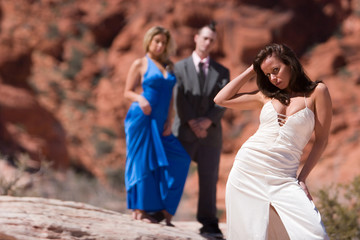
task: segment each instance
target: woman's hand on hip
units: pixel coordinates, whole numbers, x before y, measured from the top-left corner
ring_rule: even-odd
[[[313,199],[305,183],[305,182],[298,180],[298,183],[302,189],[303,189],[307,196],[310,200],[314,200]]]
[[[141,109],[145,115],[150,115],[152,110],[151,106],[147,99],[141,95],[139,95],[138,100],[139,105]]]

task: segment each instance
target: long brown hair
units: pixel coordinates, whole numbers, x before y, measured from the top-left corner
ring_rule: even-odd
[[[278,99],[282,103],[286,105],[290,104],[290,98],[289,93],[285,91],[278,88],[271,83],[268,78],[261,69],[261,65],[263,61],[267,58],[271,56],[275,56],[279,58],[284,64],[290,67],[291,71],[291,78],[289,83],[289,87],[290,91],[298,93],[303,93],[307,94],[313,91],[317,85],[320,81],[313,82],[305,73],[301,64],[295,53],[287,46],[283,44],[278,44],[274,43],[264,47],[257,55],[253,62],[254,69],[257,74],[257,84],[259,89],[266,97]]]

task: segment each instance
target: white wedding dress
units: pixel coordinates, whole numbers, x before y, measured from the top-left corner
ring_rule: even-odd
[[[270,204],[276,210],[286,230],[288,237],[292,240],[302,239],[306,240],[319,239],[329,239],[322,223],[320,214],[297,182],[296,176],[302,152],[311,137],[315,124],[314,113],[306,106],[306,98],[304,97],[306,107],[285,119],[283,115],[277,113],[273,106],[272,101],[268,101],[263,107],[260,114],[260,124],[257,132],[244,143],[236,155],[235,160],[227,181],[226,192],[227,240],[247,240],[268,239],[268,227],[274,222],[269,222],[269,216]],[[283,120],[281,124],[278,123]]]

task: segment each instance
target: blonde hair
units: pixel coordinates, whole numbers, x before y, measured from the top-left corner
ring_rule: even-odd
[[[143,42],[143,45],[145,52],[148,52],[149,46],[151,42],[151,41],[155,35],[161,34],[165,35],[167,40],[165,49],[161,57],[162,62],[166,63],[169,59],[169,56],[174,54],[176,49],[176,45],[168,29],[165,28],[160,26],[157,26],[150,28],[145,34]]]

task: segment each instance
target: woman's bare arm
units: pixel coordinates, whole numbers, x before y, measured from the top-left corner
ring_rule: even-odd
[[[253,69],[252,65],[231,81],[218,93],[214,99],[214,102],[219,105],[224,107],[236,109],[251,109],[258,108],[262,106],[264,101],[264,97],[259,91],[247,92],[240,92],[241,88],[251,79],[257,75]]]
[[[135,92],[136,87],[140,85],[141,84],[141,80],[143,73],[144,65],[146,65],[146,63],[143,57],[142,59],[138,59],[134,61],[129,70],[126,81],[124,93],[125,98],[126,98],[133,102],[138,102],[140,107],[144,113],[144,114],[149,115],[151,112],[151,107],[149,103],[142,95]]]
[[[306,161],[298,177],[300,184],[305,182],[312,169],[313,169],[327,146],[331,123],[332,117],[332,104],[329,92],[325,84],[319,83],[315,90],[313,94],[315,94],[314,100],[315,108],[314,106],[315,120],[315,139],[312,148]],[[305,184],[305,192],[309,193],[308,192]]]

